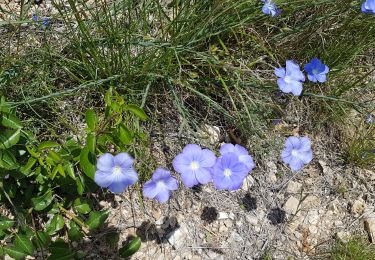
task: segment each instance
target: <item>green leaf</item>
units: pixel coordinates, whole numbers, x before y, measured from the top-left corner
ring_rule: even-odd
[[[83,234],[80,230],[79,226],[75,223],[72,220],[70,223],[70,229],[68,231],[68,236],[71,241],[78,241],[82,239],[83,238]]]
[[[18,129],[22,128],[22,124],[20,120],[15,116],[11,114],[3,114],[1,117],[1,125],[8,128],[14,129]]]
[[[144,121],[148,119],[148,117],[142,108],[139,107],[135,105],[131,104],[125,106],[125,109],[131,112],[137,116],[139,118]]]
[[[18,130],[7,130],[3,132],[5,133],[0,133],[0,149],[5,149],[9,148],[18,143],[20,137],[21,129],[16,129]]]
[[[100,212],[96,211],[92,211],[89,216],[89,218],[86,222],[87,226],[92,230],[93,229],[97,229],[101,227],[104,223],[108,217],[109,213],[108,211],[102,211]]]
[[[75,253],[73,252],[72,251],[67,243],[65,243],[62,239],[58,239],[50,245],[49,250],[51,254],[48,258],[48,260],[70,260],[74,259]]]
[[[0,216],[0,231],[6,230],[14,225],[15,221],[3,216]]]
[[[88,134],[86,142],[86,146],[81,150],[80,157],[80,165],[82,170],[87,176],[93,180],[94,178],[95,173],[96,169],[96,158],[95,153],[96,139],[94,135],[90,134]]]
[[[36,211],[40,211],[45,209],[46,208],[51,204],[53,200],[52,191],[50,188],[46,193],[38,197],[34,198],[31,199],[33,206]]]
[[[28,255],[32,255],[34,251],[34,246],[31,241],[30,238],[24,235],[20,235],[16,234],[16,237],[14,241],[14,247],[20,251],[21,252],[23,252]]]
[[[22,173],[26,175],[28,175],[30,172],[32,168],[35,164],[37,161],[37,159],[33,157],[30,157],[27,162],[26,165],[22,166],[20,169],[21,173]]]
[[[118,232],[112,231],[114,232],[110,232],[106,234],[104,238],[105,238],[106,243],[111,247],[109,248],[116,249],[118,248],[118,243],[120,238],[120,234]]]
[[[34,241],[37,246],[37,247],[41,248],[45,248],[51,243],[51,239],[50,235],[46,232],[42,231],[37,231],[35,236]]]
[[[15,157],[10,151],[6,150],[0,150],[0,168],[2,168],[8,170],[12,170],[18,168],[19,166]]]
[[[81,201],[80,198],[76,198],[78,199],[75,199],[73,205],[74,205],[74,209],[79,213],[82,214],[86,214],[90,212],[91,210],[90,205],[85,201]]]
[[[44,149],[51,148],[55,148],[60,146],[59,144],[53,141],[45,141],[41,143],[38,146],[38,151],[42,151]]]
[[[126,145],[130,145],[131,144],[133,140],[133,136],[130,130],[123,124],[120,124],[118,128],[118,136],[121,142]]]
[[[140,248],[141,244],[141,240],[138,236],[131,241],[131,242],[119,249],[119,252],[120,256],[125,258],[130,256],[137,252]]]
[[[11,257],[17,260],[22,259],[27,256],[26,255],[23,251],[20,251],[20,249],[15,247],[15,246],[11,247],[6,247],[4,248],[4,252],[10,256]]]
[[[98,118],[94,110],[92,109],[88,109],[86,112],[86,122],[88,126],[88,127],[91,131],[95,131],[96,128],[98,123]]]
[[[72,164],[73,163],[67,162],[64,167],[64,170],[68,175],[69,176],[74,180],[76,180],[76,177],[74,172],[74,168]]]
[[[47,222],[46,229],[47,233],[51,235],[55,234],[57,232],[62,229],[64,225],[64,221],[63,217],[59,214],[58,214],[54,216],[48,224]]]

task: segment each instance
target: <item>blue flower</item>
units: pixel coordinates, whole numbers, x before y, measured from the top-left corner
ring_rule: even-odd
[[[152,199],[154,198],[161,203],[162,203],[166,202],[169,198],[171,194],[171,191],[179,189],[178,188],[178,184],[176,178],[173,177],[168,170],[160,168],[158,168],[153,174],[152,179],[148,181],[144,184],[143,190],[143,194],[144,196]]]
[[[375,118],[372,114],[368,114],[365,121],[367,124],[375,124]]]
[[[289,165],[293,171],[297,171],[301,169],[304,165],[309,163],[312,160],[313,156],[311,147],[311,143],[308,137],[297,137],[291,136],[293,137],[288,137],[285,143],[285,146],[282,152],[281,157],[284,163]]]
[[[375,0],[366,0],[362,5],[361,9],[363,13],[374,14],[375,16]]]
[[[48,26],[50,23],[50,19],[45,17],[43,17],[42,20],[42,25],[44,26]]]
[[[304,70],[306,71],[308,75],[308,79],[313,82],[317,82],[317,81],[322,83],[326,81],[327,79],[327,75],[326,75],[329,71],[329,67],[321,62],[321,60],[317,58],[314,58],[308,63],[304,66]]]
[[[298,64],[291,60],[287,60],[286,63],[286,68],[276,68],[275,71],[275,75],[279,77],[280,78],[276,81],[281,91],[285,93],[291,93],[297,96],[301,95],[303,87],[301,83],[305,81],[305,77],[301,70],[300,71],[300,67]]]
[[[108,153],[106,153],[99,157],[97,164],[97,169],[94,180],[99,187],[107,188],[114,193],[120,193],[124,191],[128,186],[132,185],[137,182],[138,176],[136,172],[133,167],[134,159],[127,153],[120,153],[115,156]]]
[[[38,19],[38,16],[35,14],[32,15],[32,20],[34,21],[38,21],[39,17]]]
[[[243,163],[239,160],[238,156],[234,153],[226,153],[218,158],[213,168],[213,182],[216,188],[220,190],[227,190],[232,191],[241,188],[243,182],[247,175],[249,171],[248,167]]]
[[[243,163],[247,167],[248,171],[251,171],[255,166],[255,164],[252,157],[248,154],[248,152],[245,148],[238,144],[235,145],[231,144],[227,143],[229,144],[223,144],[220,149],[221,156],[222,155],[230,153],[234,153],[237,156],[239,161]]]
[[[271,17],[278,16],[281,12],[281,10],[277,8],[276,4],[271,0],[262,0],[262,1],[264,4],[262,8],[262,12],[265,14],[273,16]]]
[[[180,173],[183,184],[188,187],[192,187],[198,184],[206,184],[212,180],[210,169],[214,166],[216,159],[215,154],[211,151],[207,149],[203,149],[199,146],[195,144],[186,145],[181,154],[177,155],[173,161],[173,166],[176,172]]]

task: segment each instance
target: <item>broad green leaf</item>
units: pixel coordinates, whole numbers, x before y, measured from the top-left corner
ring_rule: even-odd
[[[2,168],[8,170],[16,169],[19,166],[15,157],[9,150],[0,150],[0,168]]]
[[[135,105],[131,104],[125,106],[125,109],[131,112],[136,115],[136,116],[142,120],[147,120],[148,118],[148,117],[142,108],[139,107]]]
[[[108,217],[109,213],[108,211],[103,211],[99,212],[97,211],[94,211],[90,212],[89,218],[86,222],[87,226],[92,230],[93,229],[97,229],[101,227],[104,223]]]
[[[49,158],[53,161],[57,163],[59,163],[62,159],[59,154],[58,155],[55,151],[51,150],[48,153],[47,158]]]
[[[0,216],[0,229],[1,231],[6,230],[14,225],[15,221],[8,218],[4,216]]]
[[[125,257],[123,258],[129,257],[135,253],[140,249],[141,244],[141,240],[138,236],[131,241],[131,242],[119,249],[119,253],[121,257]]]
[[[14,129],[18,129],[22,128],[22,124],[20,120],[15,116],[11,114],[3,114],[1,117],[1,125],[8,128]]]
[[[81,151],[80,156],[80,165],[82,170],[89,178],[94,179],[96,169],[95,162],[96,159],[94,154],[90,152],[89,148],[88,147],[84,147]]]
[[[37,230],[36,235],[34,238],[35,244],[40,248],[46,248],[51,242],[51,238],[49,234],[43,231],[38,231]]]
[[[56,214],[46,226],[46,230],[48,234],[52,235],[56,233],[58,231],[62,229],[64,225],[64,221],[63,217],[59,214]]]
[[[20,235],[16,234],[16,237],[14,241],[14,247],[20,251],[28,255],[32,255],[35,249],[34,246],[31,241],[30,238],[24,235]]]
[[[84,191],[84,180],[82,176],[80,175],[77,176],[79,177],[75,180],[76,182],[77,193],[80,195],[82,195]]]
[[[53,141],[45,141],[41,143],[38,146],[38,151],[42,151],[43,149],[52,148],[60,147],[61,146],[57,143]]]
[[[95,131],[95,130],[97,127],[98,122],[98,118],[94,110],[92,109],[88,109],[86,112],[86,122],[88,126],[88,127],[91,131]]]
[[[48,258],[48,260],[70,260],[74,259],[75,253],[73,252],[72,251],[67,243],[65,243],[62,239],[58,239],[49,246],[49,250],[51,254]]]
[[[82,214],[86,214],[90,212],[91,210],[90,205],[85,201],[81,201],[80,197],[79,199],[78,197],[76,200],[75,198],[73,205],[74,205],[74,209],[79,213]]]
[[[27,256],[26,255],[23,251],[20,251],[20,249],[15,247],[15,246],[11,247],[5,247],[4,249],[4,253],[5,253],[11,257],[17,260],[22,259]]]
[[[118,246],[118,243],[120,238],[120,234],[118,232],[112,231],[114,232],[110,232],[105,235],[105,239],[106,243],[112,248],[114,249],[116,248],[117,250]]]
[[[40,211],[45,209],[46,208],[51,204],[53,200],[52,191],[50,188],[46,193],[38,197],[30,199],[32,200],[32,202],[33,206],[36,211]]]
[[[28,175],[30,172],[32,168],[35,164],[37,161],[37,159],[33,157],[29,157],[28,161],[27,161],[26,165],[25,165],[20,168],[21,173],[26,174],[24,175]]]
[[[88,134],[88,135],[86,139],[86,146],[84,147],[88,147],[88,148],[91,153],[95,153],[96,143],[96,136],[93,134]]]
[[[7,130],[2,133],[0,133],[0,149],[6,149],[18,143],[20,137],[21,129],[16,129],[18,130]]]
[[[130,130],[123,124],[120,124],[118,128],[118,136],[121,142],[126,145],[130,145],[131,144],[133,140],[133,136]]]
[[[82,239],[83,238],[83,234],[80,229],[78,225],[72,221],[70,223],[70,229],[68,231],[68,236],[71,241],[78,241]]]

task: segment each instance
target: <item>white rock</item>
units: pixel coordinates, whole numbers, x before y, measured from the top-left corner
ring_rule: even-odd
[[[258,218],[256,216],[246,215],[246,220],[249,224],[254,226],[258,225]]]
[[[220,128],[216,126],[212,126],[207,124],[205,124],[202,128],[198,130],[197,134],[200,139],[204,139],[210,144],[218,144],[220,140]]]
[[[364,219],[364,223],[365,229],[367,232],[371,241],[371,242],[375,244],[375,214],[373,211],[373,213],[369,215]]]
[[[299,183],[294,181],[289,181],[288,185],[287,186],[286,191],[289,193],[297,193],[301,190],[302,184]]]
[[[229,219],[230,217],[228,213],[224,212],[219,212],[218,215],[217,219],[220,220]]]
[[[185,224],[181,223],[179,228],[169,233],[166,237],[169,243],[176,249],[183,247],[186,242],[187,235],[188,233]]]
[[[340,231],[336,233],[336,237],[340,242],[345,243],[349,242],[350,238],[350,233],[346,231]]]
[[[298,208],[299,204],[299,200],[293,196],[291,196],[285,203],[283,207],[284,211],[289,214],[295,214]]]
[[[250,188],[253,187],[253,186],[255,182],[254,178],[250,175],[248,175],[244,180],[241,189],[246,192],[247,190],[248,192]]]
[[[375,179],[375,172],[373,171],[368,170],[364,170],[364,174],[368,180],[374,181]]]

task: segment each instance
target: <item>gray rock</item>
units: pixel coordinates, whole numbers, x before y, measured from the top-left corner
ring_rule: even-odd
[[[284,211],[289,214],[295,214],[298,208],[300,201],[296,198],[293,196],[291,196],[285,203],[283,207]]]
[[[188,235],[188,232],[186,227],[185,224],[181,223],[179,228],[169,233],[168,233],[166,237],[169,243],[176,249],[183,247],[186,242],[186,239]]]

